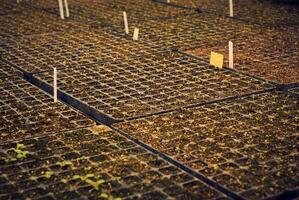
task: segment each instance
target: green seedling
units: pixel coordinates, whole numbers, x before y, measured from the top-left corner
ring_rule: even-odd
[[[55,163],[60,166],[62,168],[66,168],[70,166],[73,166],[73,163],[69,161],[64,161],[60,162]]]
[[[62,182],[66,184],[68,181],[67,179],[61,179],[61,183]]]
[[[101,198],[108,199],[109,197],[109,195],[105,193],[101,193],[99,196],[99,198]]]
[[[29,153],[28,151],[24,151],[21,149],[25,148],[25,145],[20,143],[19,142],[16,146],[16,148],[11,148],[7,150],[7,152],[12,151],[17,155],[14,157],[4,158],[6,157],[1,157],[0,159],[5,161],[5,163],[9,163],[17,161],[24,158],[27,158],[27,156]]]
[[[75,175],[71,178],[74,180],[79,180],[88,184],[92,186],[95,190],[99,191],[100,190],[100,186],[105,182],[103,179],[99,179],[93,174],[88,174],[84,176],[76,175]],[[122,200],[119,197],[115,198],[113,196],[102,192],[98,197],[103,199],[112,200]],[[98,179],[95,181],[94,181],[90,178]]]
[[[78,180],[78,179],[89,184],[89,185],[93,186],[94,189],[98,191],[100,190],[100,185],[102,185],[105,181],[103,179],[99,179],[95,181],[94,181],[89,178],[95,178],[95,175],[93,174],[87,174],[86,176],[74,175],[73,178],[74,180]],[[99,196],[99,198],[101,198],[109,200],[121,200],[121,198],[115,198],[111,195],[109,195],[105,193],[101,193]]]
[[[24,144],[20,144],[18,143],[16,147],[17,148],[11,148],[7,151],[13,151],[17,154],[16,157],[18,159],[26,158],[29,153],[28,151],[24,151],[21,149],[25,148],[25,145]]]
[[[90,178],[94,178],[96,176],[93,174],[88,174],[84,176],[76,175],[74,175],[73,178],[75,180],[80,179],[80,180],[85,182],[86,180]]]
[[[102,179],[101,179],[94,181],[89,178],[95,178],[95,175],[93,174],[87,174],[86,176],[74,175],[73,178],[75,180],[79,179],[84,182],[85,182],[94,187],[94,189],[99,190],[100,185],[104,183],[105,181]]]
[[[100,179],[96,181],[92,181],[91,179],[87,179],[86,182],[87,183],[94,187],[96,190],[99,190],[100,185],[104,183],[105,181],[102,179]]]
[[[47,171],[44,175],[44,176],[46,179],[50,179],[54,173],[53,171]]]
[[[30,176],[29,179],[29,180],[34,181],[36,181],[38,177],[34,176]]]
[[[111,195],[109,195],[105,193],[102,193],[97,197],[109,200],[121,200],[121,198],[119,197],[115,198]]]

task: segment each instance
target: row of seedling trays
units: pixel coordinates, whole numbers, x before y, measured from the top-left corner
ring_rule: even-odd
[[[254,199],[269,198],[282,193],[281,199],[291,199],[297,196],[296,189],[296,179],[298,179],[298,170],[295,166],[298,153],[292,154],[296,147],[296,139],[298,119],[298,99],[284,92],[268,92],[246,97],[176,111],[118,123],[113,125],[116,129],[121,131],[180,162],[196,171],[200,176],[207,177],[243,198]]]
[[[194,105],[235,96],[250,94],[256,92],[272,89],[275,85],[226,69],[220,70],[215,69],[207,63],[179,53],[175,53],[166,60],[141,62],[142,60],[119,65],[119,62],[113,63],[98,64],[76,67],[71,69],[65,68],[57,71],[57,89],[68,98],[72,98],[98,111],[107,115],[114,120],[123,120],[129,118],[134,118],[163,111],[176,109],[187,106]],[[53,84],[53,71],[34,74],[28,77],[32,83],[42,86],[50,92]]]
[[[160,77],[155,75],[157,71],[153,70],[150,74],[146,71],[147,67],[146,65],[143,70],[138,67],[144,62],[144,58],[139,60],[138,64],[134,64],[134,68],[138,70],[138,75],[144,77],[140,79],[136,88],[137,96],[131,96],[130,97],[131,93],[126,94],[125,91],[132,86],[127,84],[127,88],[123,88],[119,89],[121,91],[116,90],[115,88],[123,85],[122,80],[131,82],[136,80],[134,74],[136,71],[131,72],[132,62],[134,63],[131,59],[129,63],[130,67],[126,72],[122,71],[121,75],[118,73],[112,74],[117,77],[119,77],[118,81],[120,85],[115,85],[111,84],[107,87],[102,88],[102,84],[101,80],[103,79],[107,79],[107,83],[109,84],[109,82],[115,80],[115,78],[111,79],[111,75],[108,70],[107,74],[100,76],[100,70],[104,70],[111,65],[115,68],[120,67],[117,65],[113,66],[113,63],[108,63],[108,65],[94,64],[96,66],[87,66],[88,69],[95,67],[95,68],[91,73],[87,75],[87,80],[84,76],[72,78],[72,73],[67,72],[68,67],[61,69],[66,72],[62,78],[59,78],[60,71],[58,69],[58,75],[57,80],[62,84],[65,77],[70,77],[68,80],[80,79],[76,82],[79,84],[82,84],[81,88],[99,91],[100,92],[108,96],[106,104],[108,104],[110,110],[103,110],[105,114],[112,110],[116,110],[116,113],[121,114],[120,118],[117,118],[117,114],[113,115],[112,113],[111,119],[121,119],[122,120],[126,119],[126,111],[121,111],[122,107],[115,106],[120,99],[118,99],[119,97],[124,98],[124,96],[131,99],[136,100],[141,107],[142,115],[153,115],[148,118],[144,119],[136,119],[137,122],[134,121],[124,122],[123,125],[114,125],[121,130],[124,130],[134,137],[151,145],[155,148],[164,152],[164,149],[154,145],[155,144],[161,144],[162,138],[158,139],[157,143],[151,143],[156,140],[148,141],[144,141],[142,137],[139,134],[147,130],[146,127],[153,128],[159,128],[158,132],[154,131],[146,135],[151,136],[157,133],[158,135],[161,131],[167,133],[176,133],[176,130],[180,132],[196,128],[204,133],[203,128],[207,130],[206,134],[212,134],[208,138],[203,140],[202,146],[209,150],[208,153],[215,151],[217,155],[209,164],[207,169],[206,167],[207,172],[206,176],[232,190],[232,192],[224,188],[227,194],[238,193],[242,196],[251,198],[255,198],[254,194],[255,195],[262,195],[257,197],[263,197],[268,193],[264,191],[264,185],[256,191],[254,190],[244,191],[243,186],[238,185],[238,183],[234,182],[236,177],[226,174],[226,170],[232,170],[236,167],[236,163],[229,163],[225,165],[227,163],[221,161],[222,156],[218,156],[217,150],[221,150],[218,153],[221,153],[223,149],[211,149],[207,148],[215,144],[216,139],[222,139],[225,146],[227,141],[228,148],[234,147],[238,148],[232,148],[230,152],[226,152],[236,154],[235,150],[240,151],[240,146],[244,146],[244,144],[239,144],[240,139],[237,137],[242,135],[235,135],[236,139],[231,134],[231,132],[235,132],[245,130],[252,127],[248,125],[246,119],[252,117],[251,115],[244,118],[241,116],[243,116],[238,109],[235,111],[236,119],[232,121],[228,120],[226,121],[221,120],[223,116],[230,118],[226,115],[216,116],[215,118],[208,120],[210,123],[217,122],[213,127],[215,128],[211,130],[206,126],[202,127],[197,125],[193,120],[201,119],[200,115],[201,116],[206,116],[207,117],[204,111],[198,114],[195,110],[196,116],[195,114],[194,118],[191,117],[193,112],[185,114],[179,115],[178,121],[170,119],[175,118],[178,116],[172,116],[172,113],[167,113],[163,115],[158,115],[159,112],[163,112],[169,110],[177,109],[185,106],[189,106],[189,98],[194,92],[199,90],[197,86],[200,85],[200,89],[207,88],[207,93],[212,94],[207,96],[199,101],[194,104],[203,104],[215,99],[215,97],[221,99],[234,96],[237,101],[240,94],[250,94],[253,92],[258,92],[273,88],[273,85],[247,76],[240,75],[235,72],[227,70],[227,69],[219,71],[211,68],[208,64],[203,62],[196,59],[191,59],[191,57],[183,56],[177,53],[173,56],[175,61],[170,60],[162,61],[160,60],[156,61],[158,67],[154,67],[161,70],[166,64],[166,68],[173,68],[172,72],[178,70],[177,76],[173,76],[171,73],[167,73],[163,74],[163,78],[161,78],[162,82],[147,81],[147,77],[154,77],[158,79]],[[84,113],[85,108],[89,109],[93,106],[91,106],[97,98],[88,97],[87,102],[81,100],[86,98],[85,95],[78,94],[76,93],[72,94],[72,91],[78,91],[78,85],[67,84],[67,80],[66,83],[62,88],[67,88],[68,94],[60,90],[60,98],[63,100],[67,100],[69,104],[73,105],[75,107],[81,107]],[[186,175],[177,177],[169,179],[175,181],[172,183],[183,183],[183,185],[176,186],[171,184],[172,187],[165,189],[159,189],[159,192],[154,193],[150,194],[154,196],[159,196],[162,198],[166,198],[166,194],[170,195],[171,194],[176,196],[174,197],[178,197],[178,192],[183,186],[189,185],[185,182],[192,181],[192,177]],[[51,72],[29,75],[26,72],[26,78],[33,83],[40,86],[45,90],[49,92],[52,90],[51,85],[53,81]],[[177,138],[176,144],[180,144],[178,148],[168,148],[166,153],[172,156],[183,156],[185,150],[179,148],[185,148],[184,144],[188,138],[184,138],[183,139],[184,135],[178,134],[179,138]],[[144,170],[144,165],[139,168],[135,166],[141,166],[137,164],[138,160],[134,160],[134,166],[128,166],[122,163],[120,165],[119,169],[116,163],[116,168],[118,172],[122,172],[122,170],[126,174],[135,170],[140,169]],[[218,131],[217,126],[222,124],[225,128],[226,123],[236,124],[236,127],[232,127],[232,130],[227,130],[227,133],[223,133],[219,136],[218,134],[214,134],[214,131]],[[85,171],[80,171],[81,169],[78,170],[84,175],[72,173],[68,178],[84,181],[87,179]],[[120,149],[113,144],[109,144],[105,147],[103,140],[100,144],[101,149],[100,153],[107,151]],[[165,97],[154,99],[157,91],[149,89],[155,87],[160,88],[161,86],[165,88]],[[56,173],[50,170],[46,167],[40,171],[45,173],[42,178],[48,179],[55,178]],[[213,174],[214,167],[215,167],[213,161],[222,165],[218,167],[225,171],[225,173],[220,174]],[[282,176],[289,178],[288,180],[292,180],[291,175],[293,169],[292,167],[293,163],[291,162],[291,167],[287,170],[283,172]],[[153,181],[155,187],[160,186],[169,186],[170,183],[164,179],[158,182]],[[176,90],[181,87],[181,84],[188,84],[184,89],[179,91],[180,95],[174,96],[173,97],[171,91]],[[134,126],[135,122],[139,128],[145,127],[145,130],[138,130],[131,132],[126,126]],[[161,165],[166,161],[161,160],[150,163],[157,165],[154,170],[148,169],[151,171],[155,171]],[[209,198],[211,194],[218,198],[217,193],[208,189],[204,189],[209,191],[205,193],[203,192],[200,193],[208,195]],[[91,88],[84,88],[84,85],[90,83],[90,80],[94,80],[95,87]],[[119,191],[114,192],[117,194],[130,194],[130,189],[122,189],[123,193]],[[73,156],[67,158],[73,159],[79,156],[80,158],[81,151],[75,151]],[[154,59],[149,55],[152,53],[149,53],[148,59],[146,64],[152,65]],[[82,67],[85,71],[84,66],[81,66],[76,68],[72,68],[72,71],[82,72]],[[157,103],[157,99],[160,102],[164,102],[166,106],[160,109]],[[156,113],[147,112],[148,106],[154,107]],[[139,120],[149,121],[146,126],[138,124]],[[296,128],[292,122],[286,124],[290,126],[290,132],[295,131],[291,127]],[[234,89],[234,94],[227,90],[232,89],[231,85],[235,80]],[[102,170],[114,165],[104,165],[105,163],[99,168]],[[147,97],[151,99],[149,101],[140,100],[143,94],[146,99]],[[178,98],[179,104],[179,107],[177,107],[176,103],[173,104],[172,100],[176,101],[179,96],[182,98]],[[191,155],[197,155],[195,148],[192,148]],[[257,145],[259,145],[260,137],[249,142],[258,142]],[[39,193],[38,188],[35,188],[31,194]],[[245,120],[244,124],[243,122],[238,122],[238,116]],[[227,79],[227,85],[220,85],[223,81],[223,80]],[[296,111],[293,107],[289,108],[287,107],[286,109],[291,112],[295,110]],[[264,124],[258,124],[255,130],[258,130]],[[185,124],[186,122],[182,116],[186,116],[188,119],[188,124]],[[286,101],[286,104],[297,105],[296,103]],[[99,181],[98,179],[94,180],[95,176],[88,177],[94,181]],[[59,180],[63,183],[68,183],[69,180]],[[80,141],[88,134],[84,132],[84,137],[79,137]],[[178,82],[173,81],[174,77],[179,78]],[[167,86],[167,83],[174,84],[173,89],[171,86]],[[202,160],[197,158],[196,163],[199,164]],[[203,170],[202,172],[197,172],[197,175],[205,174]],[[283,140],[284,135],[280,135],[279,140]],[[193,69],[195,73],[195,76],[190,75]],[[137,113],[134,117],[140,117],[137,109]],[[60,153],[55,153],[55,150],[54,150],[50,152],[56,155]],[[277,191],[281,191],[281,188],[273,188]],[[181,194],[186,194],[187,190],[183,190]],[[252,167],[245,161],[245,167],[249,166]],[[150,121],[153,118],[157,118],[157,121]],[[3,57],[9,61],[11,61],[9,57]],[[114,90],[112,94],[107,88]],[[102,104],[102,102],[96,102],[95,105]],[[198,198],[199,194],[195,194],[194,198]],[[256,172],[259,170],[254,171],[252,168],[249,172]],[[97,82],[97,79],[99,77],[103,78]],[[293,135],[290,135],[288,139],[292,139]],[[98,147],[99,146],[94,146],[95,152]],[[20,63],[16,62],[15,65],[19,66]],[[132,150],[134,151],[129,151],[131,154],[137,150]],[[119,158],[114,161],[119,163]],[[250,178],[252,181],[256,176]],[[200,77],[204,77],[204,80],[201,80]],[[128,101],[124,101],[125,104],[128,104]],[[131,109],[135,110],[134,109],[134,103]],[[276,141],[271,141],[270,144],[272,144]],[[127,66],[122,66],[122,70]],[[72,104],[72,102],[78,103],[80,104]],[[220,113],[222,112],[214,112],[214,114]],[[175,159],[179,160],[179,157],[175,157]],[[255,160],[255,157],[251,158],[249,159]],[[188,166],[192,168],[192,163]],[[210,177],[208,173],[213,173]],[[202,165],[206,164],[203,160]],[[32,181],[36,180],[33,176]],[[89,147],[88,141],[86,146]],[[212,107],[209,109],[214,109],[212,104]],[[176,125],[172,122],[176,121]],[[282,124],[278,124],[279,128]],[[183,131],[182,127],[186,127]],[[2,184],[1,188],[5,188]],[[96,191],[97,195],[101,195]],[[112,104],[111,101],[116,101]],[[206,159],[210,158],[207,155]],[[245,168],[245,172],[244,173],[248,172]],[[97,108],[93,110],[98,111]],[[184,111],[177,111],[179,112],[185,112]],[[94,167],[98,170],[97,166]],[[237,189],[242,188],[240,191]],[[206,70],[207,68],[212,70]],[[203,96],[200,93],[199,96]],[[272,98],[271,94],[269,98]],[[68,99],[62,99],[66,97]],[[90,98],[91,102],[88,102]],[[277,100],[273,101],[277,103]],[[163,124],[159,124],[160,121]],[[111,135],[110,131],[108,135]],[[228,141],[227,138],[231,138]],[[252,150],[254,153],[254,147]],[[188,158],[182,158],[183,160]],[[136,173],[140,173],[137,170]],[[133,191],[131,194],[134,195]],[[216,81],[218,83],[213,83]],[[167,125],[163,127],[166,123]],[[103,135],[101,132],[101,137]],[[266,150],[268,150],[266,145]],[[86,154],[89,150],[85,152]],[[74,177],[76,175],[80,175],[78,176]],[[59,95],[59,92],[56,93]],[[62,150],[65,152],[65,149]],[[195,68],[198,70],[194,70]],[[151,100],[153,97],[153,101]],[[269,120],[273,118],[267,119]],[[76,138],[72,140],[76,140]],[[75,144],[77,145],[77,141]],[[270,142],[266,142],[267,144]],[[120,152],[116,152],[117,154]],[[205,181],[208,179],[204,179]],[[229,182],[226,180],[230,180]],[[161,190],[163,191],[161,194]],[[189,194],[192,196],[193,194]],[[59,83],[58,86],[59,89]]]
[[[124,199],[138,198],[147,199],[183,198],[186,197],[195,199],[199,198],[214,199],[225,196],[173,165],[163,160],[156,155],[137,145],[124,137],[104,126],[98,126],[71,131],[68,131],[36,138],[29,140],[22,140],[17,143],[1,144],[1,158],[12,159],[16,156],[13,149],[17,149],[19,154],[22,152],[27,157],[18,159],[12,162],[0,165],[2,173],[0,177],[0,198],[26,198],[24,197],[57,199],[66,198],[78,198],[83,197],[104,199],[108,197],[115,199],[120,196]],[[17,182],[17,185],[12,182]]]

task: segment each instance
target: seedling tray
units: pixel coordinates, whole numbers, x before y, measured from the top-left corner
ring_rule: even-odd
[[[234,20],[241,20],[246,22],[260,25],[265,26],[290,26],[299,24],[299,10],[298,6],[271,3],[271,1],[245,0],[233,0],[234,16]],[[217,15],[223,15],[229,17],[229,1],[223,0],[203,0],[199,1],[185,0],[172,0],[168,6],[183,6],[190,10],[191,8],[195,9],[199,9],[205,13]]]
[[[72,16],[73,19],[86,21],[104,26],[107,26],[107,24],[114,26],[123,30],[124,25],[123,20],[123,11],[126,11],[127,13],[129,24],[134,23],[150,20],[158,20],[166,18],[170,18],[178,16],[182,16],[196,13],[195,12],[179,8],[166,7],[160,4],[149,1],[143,0],[134,1],[128,0],[130,1],[98,2],[91,1],[91,3],[87,3],[84,1],[77,1],[73,3],[75,5],[70,8],[75,11]]]
[[[294,86],[287,90],[293,94],[296,94],[294,95],[299,96],[299,84],[294,84]]]
[[[14,15],[15,14],[19,13],[23,11],[23,9],[20,5],[16,4],[16,2],[11,1],[1,0],[0,7],[0,16]]]
[[[107,115],[114,121],[141,117],[161,112],[165,112],[186,106],[203,103],[220,99],[257,92],[273,88],[275,85],[225,69],[218,70],[203,61],[198,60],[180,53],[174,52],[158,59],[148,59],[120,61],[111,63],[98,64],[69,68],[65,68],[58,71],[58,88],[60,92],[81,102],[99,112]],[[42,86],[42,88],[51,87],[53,80],[52,70],[51,72],[39,73],[34,75],[34,84]],[[40,82],[48,84],[44,87]]]
[[[227,44],[229,40],[233,40],[235,38],[246,38],[253,35],[257,34],[257,27],[227,18],[225,18],[203,14],[195,14],[193,15],[176,17],[157,22],[156,20],[149,20],[142,23],[133,23],[133,26],[139,27],[142,32],[142,38],[144,38],[155,42],[161,46],[173,47],[177,48],[181,50],[187,50],[202,46],[212,45],[211,44],[225,43]]]
[[[60,102],[54,103],[52,98],[36,87],[33,86],[28,82],[17,76],[11,76],[0,79],[0,117],[0,143],[31,137],[41,134],[46,134],[52,131],[59,131],[71,129],[89,125],[94,123],[83,115]]]
[[[53,67],[62,68],[75,68],[81,65],[86,65],[99,62],[111,62],[119,60],[123,61],[135,59],[140,60],[145,59],[149,57],[154,58],[169,52],[169,50],[161,48],[155,44],[141,41],[134,42],[116,32],[109,32],[97,30],[97,32],[87,31],[80,31],[69,33],[69,32],[61,34],[53,33],[39,35],[25,36],[17,40],[6,45],[2,54],[2,59],[19,68],[28,73],[35,73],[45,71],[52,71]]]
[[[40,199],[77,199],[81,198],[96,199],[99,195],[103,193],[124,199],[196,199],[230,199],[175,166],[170,164],[154,154],[139,146],[117,133],[104,126],[98,126],[90,128],[84,128],[72,131],[57,133],[28,140],[19,141],[18,144],[23,144],[26,146],[21,150],[30,152],[27,157],[8,164],[0,162],[0,198],[3,199],[15,198],[20,199],[27,198]],[[0,146],[0,155],[5,158],[12,156],[7,150],[16,147],[17,143],[7,143]],[[87,177],[94,182],[101,180],[105,181],[97,189],[88,182],[73,177]]]
[[[108,24],[111,26],[115,25],[123,27],[123,11],[127,11],[129,23],[132,22],[142,21],[152,19],[156,19],[165,18],[193,13],[193,11],[187,10],[180,8],[175,8],[162,5],[161,4],[146,0],[140,0],[134,1],[130,0],[126,1],[119,0],[115,1],[96,1],[90,0],[86,1],[77,0],[69,2],[69,7],[71,11],[70,18],[86,22],[95,23],[104,26]],[[57,2],[53,1],[36,1],[32,2],[29,2],[28,6],[45,10],[51,13],[59,14]]]
[[[251,74],[256,75],[275,82],[282,83],[294,83],[298,82],[299,72],[298,66],[299,58],[299,48],[297,44],[299,37],[296,31],[292,30],[260,28],[253,31],[256,34],[251,34],[246,37],[236,37],[231,40],[234,44],[234,67],[242,71],[248,72]],[[228,66],[228,42],[223,43],[219,42],[220,43],[202,45],[188,52],[189,53],[208,60],[210,57],[210,52],[213,51],[224,54],[225,65]]]
[[[36,35],[46,33],[52,33],[59,34],[63,35],[63,32],[68,32],[76,30],[85,30],[89,27],[83,24],[80,24],[74,21],[66,20],[60,20],[58,17],[52,16],[44,12],[40,12],[31,10],[28,11],[25,11],[21,13],[13,15],[0,16],[0,38],[1,42],[6,42],[17,40],[17,38],[26,35]]]
[[[298,155],[296,148],[297,144],[299,115],[298,100],[285,92],[277,92],[273,91],[225,101],[159,115],[128,121],[113,125],[118,129],[136,139],[145,143],[195,170],[201,175],[205,176],[245,199],[262,199],[279,197],[285,199],[298,198],[298,170],[296,166]]]
[[[22,74],[22,72],[10,66],[4,62],[0,60],[0,79],[2,78],[6,78],[11,76],[15,77],[13,76],[21,76]]]
[[[295,88],[288,90],[293,93],[299,94],[299,87]]]

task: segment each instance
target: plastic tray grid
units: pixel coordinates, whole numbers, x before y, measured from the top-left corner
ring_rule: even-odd
[[[248,199],[260,199],[273,197],[287,191],[298,191],[298,171],[296,164],[299,156],[297,151],[298,127],[299,118],[298,99],[281,92],[270,92],[218,103],[149,117],[121,123],[114,126],[133,137],[167,154],[204,175]]]
[[[102,192],[124,199],[175,199],[179,198],[198,199],[229,199],[193,177],[155,155],[142,148],[115,132],[107,129],[106,127],[99,126],[95,128],[86,128],[25,140],[19,142],[25,145],[25,150],[31,153],[28,158],[9,164],[0,164],[1,175],[0,176],[0,198],[19,198],[50,199],[75,199],[86,198],[97,199],[98,195]],[[86,176],[87,174],[95,176],[91,180],[103,179],[105,182],[97,190],[85,182],[73,179],[74,175]],[[17,145],[14,142],[0,146],[0,155],[4,157],[12,156],[7,150]],[[50,171],[54,174],[46,179],[45,174]],[[66,163],[70,163],[66,166],[58,165],[59,162]]]
[[[71,33],[65,33],[61,34],[53,33],[29,36],[25,36],[13,42],[6,45],[6,48],[3,48],[2,58],[11,64],[18,67],[24,71],[30,73],[34,73],[44,71],[51,71],[53,67],[62,68],[66,67],[73,68],[78,66],[100,62],[112,62],[118,60],[125,61],[129,59],[140,59],[149,57],[153,58],[161,56],[165,53],[169,52],[169,50],[161,48],[154,44],[141,41],[132,42],[122,35],[116,33],[97,30],[97,32],[79,31]]]
[[[275,86],[271,84],[257,79],[242,75],[226,69],[218,70],[210,66],[206,62],[178,53],[172,53],[162,59],[147,59],[122,61],[111,63],[90,65],[73,68],[65,68],[58,71],[58,88],[63,92],[75,98],[100,112],[104,113],[116,120],[120,120],[139,117],[159,112],[175,109],[194,104],[204,103],[210,101],[269,89]],[[52,85],[52,72],[35,74],[35,77],[42,81]]]
[[[53,98],[49,96],[42,91],[21,78],[15,76],[0,79],[0,117],[0,143],[21,139],[27,137],[32,137],[41,134],[45,134],[52,131],[57,131],[66,130],[89,125],[94,123],[83,115],[59,102],[55,103],[53,102]]]

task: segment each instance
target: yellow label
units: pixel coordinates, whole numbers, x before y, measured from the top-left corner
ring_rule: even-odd
[[[220,68],[220,70],[223,66],[223,55],[218,53],[212,52],[211,51],[210,61],[210,65],[212,65],[216,67],[216,68]]]

